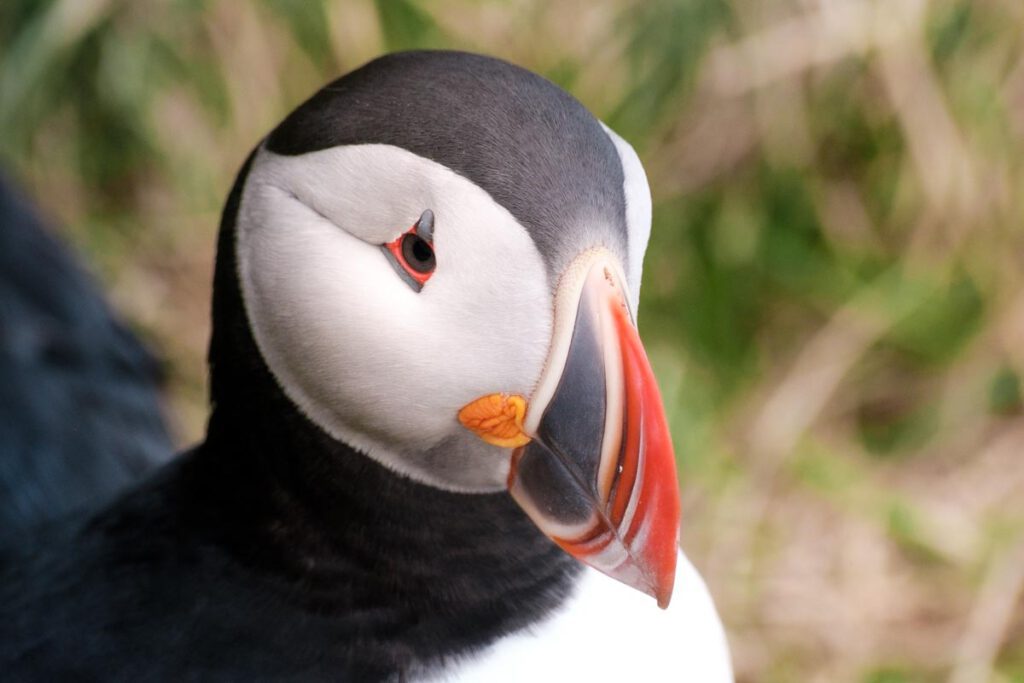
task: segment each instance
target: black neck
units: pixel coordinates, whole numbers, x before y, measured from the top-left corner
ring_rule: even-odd
[[[247,565],[317,589],[310,597],[317,610],[346,609],[350,598],[380,600],[377,606],[427,614],[441,609],[455,618],[498,607],[506,611],[490,615],[499,623],[526,624],[561,603],[576,574],[576,562],[541,534],[506,493],[458,494],[423,485],[397,474],[316,429],[287,402],[278,390],[269,402],[260,388],[251,391],[262,398],[247,401],[245,406],[218,405],[211,420],[207,438],[186,469],[196,499],[207,501],[203,515],[215,514],[226,523],[215,525],[225,531],[222,541]],[[334,581],[344,581],[344,588],[336,593]]]
[[[540,533],[505,492],[483,495],[450,493],[412,481],[332,438],[302,415],[281,391],[259,354],[246,319],[236,275],[234,239],[239,190],[247,172],[247,162],[228,201],[222,225],[214,287],[214,329],[210,353],[213,410],[206,439],[186,467],[186,477],[197,498],[216,508],[203,514],[225,520],[222,542],[248,565],[287,577],[307,589],[297,593],[317,611],[340,612],[359,608],[393,610],[395,629],[434,620],[431,637],[441,653],[488,640],[540,618],[565,598],[577,573],[577,564]],[[443,614],[450,637],[438,636],[436,616]]]

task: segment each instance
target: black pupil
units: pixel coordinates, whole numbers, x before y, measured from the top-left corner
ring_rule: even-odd
[[[408,265],[414,270],[420,273],[428,273],[433,271],[435,267],[435,257],[434,252],[430,244],[417,235],[412,234],[408,234],[403,238],[402,245],[402,255]]]

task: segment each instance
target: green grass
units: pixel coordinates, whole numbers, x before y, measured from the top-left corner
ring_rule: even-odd
[[[740,677],[744,681],[1024,681],[1024,614],[1020,608],[1024,535],[1024,421],[1020,387],[1024,364],[1024,7],[1018,0],[820,3],[835,13],[826,17],[804,2],[751,3],[740,0],[622,0],[606,3],[475,0],[221,1],[6,0],[0,11],[0,159],[88,257],[124,314],[169,361],[169,407],[183,444],[202,430],[209,283],[220,203],[247,152],[284,114],[326,81],[388,49],[447,47],[495,53],[539,72],[567,88],[634,144],[648,168],[656,206],[639,321],[662,385],[679,455],[685,502],[684,545],[709,580],[728,626]]]

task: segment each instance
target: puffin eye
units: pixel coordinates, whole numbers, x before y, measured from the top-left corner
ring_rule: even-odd
[[[408,266],[417,273],[426,274],[432,273],[436,266],[436,260],[432,246],[425,240],[418,235],[411,232],[401,236],[401,251],[403,259]]]
[[[391,242],[381,245],[381,249],[396,272],[414,291],[419,292],[436,269],[436,259],[433,246],[434,218],[432,211],[427,209],[409,230]]]

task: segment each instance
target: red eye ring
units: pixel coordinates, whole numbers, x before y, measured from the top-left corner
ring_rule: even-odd
[[[436,267],[436,259],[433,247],[434,215],[429,209],[424,211],[419,220],[407,231],[391,242],[384,244],[382,248],[398,274],[417,292],[431,277]]]

